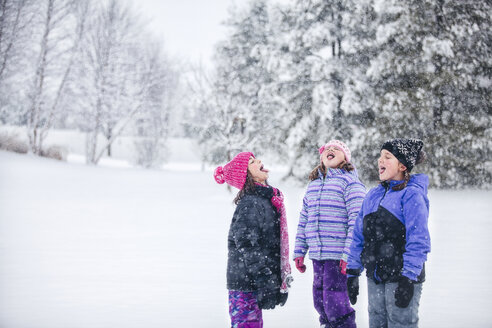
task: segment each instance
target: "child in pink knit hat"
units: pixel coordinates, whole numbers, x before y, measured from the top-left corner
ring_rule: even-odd
[[[232,327],[246,327],[259,328],[263,327],[262,309],[272,309],[279,305],[283,306],[287,300],[288,292],[292,278],[290,274],[287,225],[282,193],[277,189],[267,185],[268,171],[261,162],[250,152],[241,152],[225,165],[217,167],[213,175],[218,184],[226,183],[239,189],[235,202],[237,206],[233,216],[229,232],[228,244],[227,285],[229,292],[229,310]]]
[[[346,285],[346,267],[350,244],[352,240],[353,227],[365,195],[365,187],[358,179],[355,168],[351,162],[351,153],[346,144],[338,140],[331,140],[319,149],[320,161],[309,177],[310,181],[303,201],[303,205],[299,220],[294,253],[296,268],[303,274],[306,269],[304,259],[309,250],[309,257],[312,261],[314,274],[313,289],[314,306],[318,313],[321,327],[333,327],[356,328],[355,312],[350,305]]]

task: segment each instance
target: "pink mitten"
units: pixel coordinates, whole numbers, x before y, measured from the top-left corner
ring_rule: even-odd
[[[304,273],[306,270],[306,266],[304,264],[304,257],[297,257],[296,259],[295,257],[295,262],[296,268],[297,268],[299,272]]]

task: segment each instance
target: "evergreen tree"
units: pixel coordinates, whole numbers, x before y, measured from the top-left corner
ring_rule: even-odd
[[[267,6],[265,0],[258,0],[250,3],[246,10],[237,9],[232,12],[226,24],[230,30],[227,39],[220,43],[216,50],[216,70],[211,87],[211,96],[199,105],[198,121],[199,141],[205,150],[204,155],[206,161],[217,163],[229,160],[238,152],[248,150],[259,154],[269,140],[269,135],[275,128],[276,123],[271,118],[271,108],[261,101],[262,88],[271,82],[271,76],[265,68],[264,58],[269,36],[269,19]]]
[[[345,36],[346,49],[344,53],[346,60],[346,77],[344,85],[344,96],[342,104],[344,112],[349,113],[349,122],[351,126],[352,135],[349,143],[352,147],[352,161],[356,166],[362,179],[377,178],[377,172],[375,168],[375,146],[370,140],[379,134],[379,130],[374,126],[376,96],[372,82],[367,73],[372,60],[377,57],[377,48],[375,42],[378,23],[373,0],[352,2],[351,10],[346,12],[345,27],[346,31]]]
[[[292,6],[280,11],[279,37],[276,37],[277,49],[275,56],[277,62],[274,66],[278,72],[276,76],[277,96],[284,99],[285,106],[279,118],[282,128],[276,140],[285,143],[285,151],[289,161],[289,171],[287,176],[304,180],[310,170],[317,162],[317,149],[329,139],[338,138],[348,141],[352,136],[351,122],[352,107],[349,99],[344,104],[349,62],[344,49],[348,31],[346,20],[350,18],[348,9],[353,5],[351,1],[338,0],[328,1],[298,1]]]
[[[492,72],[490,59],[492,34],[490,24],[491,2],[461,1],[449,1],[439,0],[433,4],[434,15],[432,36],[428,38],[424,44],[426,55],[431,58],[434,69],[434,77],[430,84],[430,91],[434,100],[432,104],[432,132],[428,137],[433,149],[428,169],[431,173],[434,184],[439,187],[457,187],[491,185],[492,169],[485,167],[492,162],[491,116],[492,110],[490,93],[490,82],[492,78]]]
[[[205,153],[215,162],[229,159],[238,151],[244,149],[263,149],[278,156],[289,168],[287,176],[302,180],[317,161],[317,148],[329,139],[340,138],[349,144],[354,154],[353,159],[363,180],[376,182],[378,177],[376,168],[380,145],[387,139],[399,137],[416,137],[424,140],[428,156],[427,164],[417,167],[430,175],[434,187],[491,186],[491,150],[492,140],[490,94],[491,77],[490,52],[490,2],[436,0],[387,0],[383,1],[361,0],[299,1],[272,10],[268,18],[263,1],[255,1],[246,15],[234,15],[228,23],[233,31],[217,50],[218,69],[208,101],[201,103],[203,123],[201,131],[202,144],[207,145]]]
[[[386,139],[397,137],[417,137],[425,140],[428,156],[427,164],[421,168],[431,176],[431,185],[439,187],[457,187],[465,185],[479,185],[485,182],[490,184],[490,173],[484,165],[490,161],[490,132],[490,98],[486,81],[490,81],[490,66],[487,62],[488,45],[486,40],[490,38],[490,22],[486,13],[490,11],[490,5],[473,2],[433,1],[387,1],[374,7],[378,23],[375,45],[367,45],[368,53],[378,54],[371,58],[366,74],[370,77],[370,84],[375,94],[372,114],[374,119],[368,123],[361,137],[366,143],[358,143],[358,149],[363,161],[363,172],[369,173],[368,177],[375,180],[377,176],[374,167],[379,145]]]

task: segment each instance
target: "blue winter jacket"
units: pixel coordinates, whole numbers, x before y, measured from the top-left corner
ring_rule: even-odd
[[[428,229],[429,202],[427,196],[427,190],[429,182],[428,177],[423,174],[416,174],[411,177],[407,185],[403,190],[397,191],[391,189],[402,182],[403,181],[391,181],[380,185],[370,190],[363,202],[354,227],[353,238],[348,259],[348,270],[354,272],[360,272],[365,268],[367,272],[367,276],[377,282],[396,281],[399,276],[403,275],[414,281],[421,282],[425,280],[424,264],[430,251],[430,237]]]

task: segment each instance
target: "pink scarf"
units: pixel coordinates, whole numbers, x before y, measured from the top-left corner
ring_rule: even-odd
[[[289,262],[289,245],[288,230],[285,207],[284,204],[284,197],[280,190],[273,188],[274,192],[274,195],[271,200],[272,205],[277,209],[277,211],[280,215],[280,250],[281,278],[282,282],[280,290],[283,293],[287,293],[293,278],[291,274],[291,268]]]

